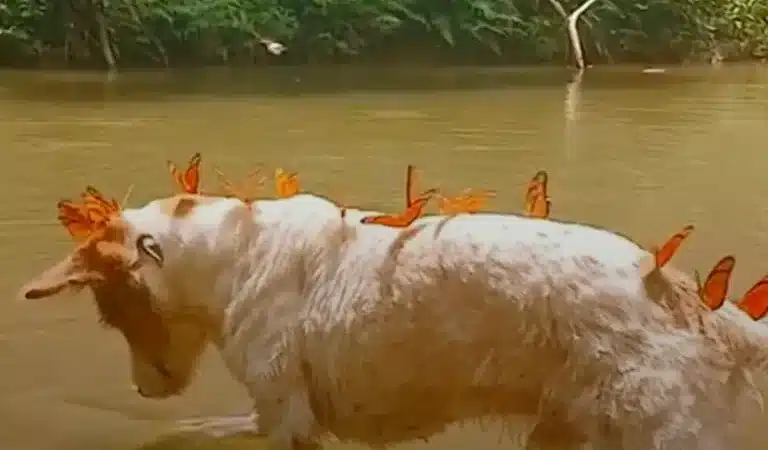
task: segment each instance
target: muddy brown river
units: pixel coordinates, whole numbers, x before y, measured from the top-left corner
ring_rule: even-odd
[[[130,390],[127,350],[119,334],[101,329],[88,298],[84,294],[24,304],[15,298],[19,286],[74,246],[65,231],[55,223],[57,199],[76,196],[89,183],[118,198],[134,183],[132,206],[174,191],[164,163],[169,158],[183,164],[196,151],[204,153],[203,187],[216,184],[213,164],[238,181],[257,163],[300,171],[304,187],[371,209],[397,209],[402,203],[402,180],[407,162],[420,168],[422,186],[435,185],[453,193],[468,187],[496,189],[492,210],[520,211],[523,185],[540,167],[549,170],[554,217],[593,223],[623,232],[646,244],[658,242],[690,222],[698,227],[675,258],[676,265],[705,272],[723,255],[733,253],[738,261],[730,291],[738,296],[768,270],[768,68],[757,66],[674,68],[645,74],[640,67],[598,68],[573,82],[568,72],[555,69],[374,70],[339,68],[316,70],[290,68],[244,72],[209,70],[157,73],[125,73],[111,79],[102,75],[61,72],[0,72],[0,288],[4,295],[0,323],[0,450],[103,450],[258,449],[264,446],[235,439],[217,440],[173,431],[177,419],[248,411],[242,390],[230,380],[214,352],[209,352],[196,382],[184,397],[162,401],[143,400]],[[499,438],[500,433],[470,427],[453,430],[427,444],[408,444],[408,448],[464,449],[516,448]],[[744,448],[761,449],[768,443],[767,414],[745,425]]]

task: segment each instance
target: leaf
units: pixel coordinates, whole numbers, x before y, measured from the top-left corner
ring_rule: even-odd
[[[376,28],[385,33],[389,33],[399,28],[402,24],[402,20],[393,15],[389,14],[385,14],[378,17],[373,22],[376,23]]]
[[[432,21],[433,25],[435,26],[442,37],[450,46],[454,46],[455,44],[454,38],[453,34],[450,19],[446,16],[440,15],[433,18]]]
[[[472,8],[479,12],[481,16],[487,19],[493,19],[499,16],[499,13],[495,11],[489,3],[485,1],[479,1],[479,2],[472,4]]]
[[[426,28],[430,28],[430,23],[424,16],[417,13],[412,10],[406,6],[397,1],[387,1],[385,4],[385,8],[390,9],[391,11],[400,13],[406,18],[415,22],[422,24]]]

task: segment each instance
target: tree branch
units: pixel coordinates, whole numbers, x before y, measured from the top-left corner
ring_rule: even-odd
[[[548,0],[552,7],[561,15],[564,20],[567,20],[568,15],[565,9],[562,5],[558,0]]]
[[[100,46],[101,46],[105,61],[110,71],[114,71],[117,70],[117,65],[115,55],[114,55],[104,12],[105,8],[104,0],[94,0],[98,2],[98,4],[94,6],[99,35]]]
[[[583,53],[583,49],[577,26],[578,19],[587,9],[597,2],[597,0],[587,0],[582,4],[567,17],[568,30],[570,39],[574,50],[574,54],[577,66],[581,72],[586,69],[586,66]]]

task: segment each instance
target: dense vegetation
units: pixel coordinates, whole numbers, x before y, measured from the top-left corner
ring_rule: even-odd
[[[104,65],[113,59],[119,65],[175,65],[192,64],[283,62],[369,61],[374,62],[409,61],[556,63],[561,65],[571,59],[563,12],[574,10],[582,0],[5,0],[0,3],[0,62],[5,64]],[[599,0],[583,15],[579,25],[587,58],[593,62],[628,61],[679,61],[694,58],[762,58],[768,54],[768,0]],[[286,44],[289,50],[279,57],[269,54],[261,44],[266,36]]]

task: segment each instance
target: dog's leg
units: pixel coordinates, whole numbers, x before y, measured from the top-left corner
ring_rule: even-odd
[[[323,446],[318,439],[321,434],[307,399],[307,395],[302,392],[294,392],[281,397],[279,396],[270,398],[266,397],[258,398],[256,402],[259,413],[258,422],[260,428],[267,437],[269,450],[321,450]]]

